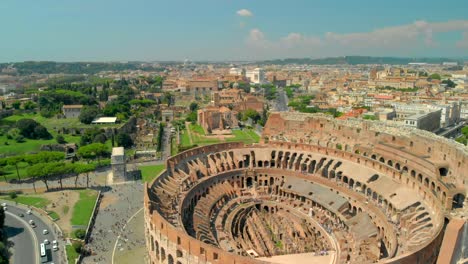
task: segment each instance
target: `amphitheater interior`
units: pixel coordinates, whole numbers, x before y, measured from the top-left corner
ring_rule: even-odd
[[[167,159],[166,168],[156,180],[146,186],[145,201],[145,219],[146,241],[151,263],[187,264],[192,263],[436,263],[444,238],[446,227],[454,219],[467,220],[466,192],[468,184],[468,156],[466,147],[423,131],[382,124],[376,122],[355,120],[341,121],[322,115],[287,113],[272,113],[269,118],[259,144],[227,143],[194,148]]]

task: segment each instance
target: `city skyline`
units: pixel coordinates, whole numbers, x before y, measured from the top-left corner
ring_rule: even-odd
[[[399,0],[388,3],[375,3],[365,0],[358,5],[342,1],[317,1],[313,3],[304,0],[286,4],[278,1],[204,1],[195,3],[178,1],[164,2],[139,1],[130,3],[125,1],[82,1],[78,3],[57,3],[51,0],[39,3],[28,1],[7,1],[0,3],[0,8],[3,14],[0,21],[5,27],[0,45],[0,62],[10,62],[32,60],[71,61],[158,61],[191,59],[195,61],[258,60],[288,58],[318,58],[351,55],[411,57],[465,57],[468,53],[468,20],[463,12],[468,7],[468,3],[448,1],[442,6],[434,5],[435,1],[415,1],[408,3]]]

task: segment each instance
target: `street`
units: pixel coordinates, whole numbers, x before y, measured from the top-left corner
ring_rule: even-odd
[[[12,259],[12,264],[35,263],[41,263],[40,260],[39,244],[43,243],[44,239],[49,239],[50,244],[46,246],[49,261],[43,263],[65,263],[64,258],[60,259],[60,252],[63,253],[65,241],[58,240],[53,227],[41,219],[42,217],[37,216],[37,212],[33,211],[31,215],[27,215],[27,209],[14,206],[14,203],[9,202],[7,205],[5,224],[9,240],[13,242],[12,251],[13,254]],[[52,251],[52,243],[53,239],[59,241],[59,251]],[[36,227],[33,228],[29,223],[30,220],[34,220]],[[49,232],[47,235],[42,234],[45,229]],[[21,218],[20,214],[24,214]]]

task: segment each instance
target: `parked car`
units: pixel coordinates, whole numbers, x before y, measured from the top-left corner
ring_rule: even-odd
[[[54,251],[57,251],[59,249],[58,246],[58,242],[55,240],[53,240],[52,245],[54,246],[52,247]]]
[[[49,233],[47,229],[44,229],[43,231],[43,235],[47,235]]]

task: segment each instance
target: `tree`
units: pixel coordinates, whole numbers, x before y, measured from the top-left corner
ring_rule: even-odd
[[[17,121],[16,125],[19,130],[21,135],[27,138],[32,139],[51,139],[52,135],[47,131],[47,129],[37,122],[31,119],[21,119]]]
[[[187,115],[186,120],[188,122],[192,122],[190,123],[195,124],[197,121],[197,114],[194,110],[193,112],[191,112]]]
[[[193,112],[197,110],[198,110],[199,106],[198,107],[198,103],[194,102],[192,102],[189,107],[190,111]]]
[[[77,153],[79,157],[89,160],[98,158],[98,162],[100,165],[100,158],[103,157],[108,156],[110,153],[107,146],[101,143],[92,143],[94,144],[87,145],[79,148],[78,152]]]
[[[133,141],[131,137],[126,133],[118,133],[115,140],[116,140],[118,146],[125,147],[123,148],[128,148],[132,146],[133,145]]]
[[[27,110],[31,110],[37,107],[37,106],[34,102],[30,101],[26,101],[28,102],[24,103],[24,109]]]
[[[61,135],[57,135],[56,138],[57,143],[59,144],[63,144],[68,143],[64,140],[66,139]]]
[[[19,174],[19,170],[18,165],[20,162],[24,161],[24,156],[15,156],[11,157],[5,158],[0,161],[1,164],[7,164],[5,165],[15,166],[16,172],[16,176],[18,177],[18,181],[21,181],[21,178]]]
[[[434,79],[441,80],[441,78],[440,74],[434,73],[435,74],[431,74],[429,77],[429,79]]]
[[[3,176],[5,181],[6,182],[7,182],[7,178],[6,177],[7,173],[2,169],[0,169],[0,176]]]
[[[95,170],[96,168],[95,164],[81,164],[77,163],[74,169],[75,174],[76,172],[75,183],[75,187],[77,187],[78,176],[81,174],[86,173],[86,183],[87,189],[89,186],[89,172],[91,172]]]
[[[242,121],[246,121],[250,118],[255,123],[257,123],[258,119],[259,121],[261,117],[259,113],[255,110],[251,109],[248,109],[242,112]]]
[[[106,140],[107,142],[107,136],[106,138],[105,134],[101,133],[101,134],[96,135],[93,140],[93,143],[100,143],[105,144]]]
[[[84,239],[86,234],[86,231],[82,229],[77,229],[75,232],[75,236],[80,239]]]
[[[46,171],[45,170],[45,166],[48,164],[43,163],[39,163],[29,167],[27,170],[27,174],[33,178],[33,188],[36,193],[35,182],[37,178],[41,178],[46,186],[47,191],[48,190],[47,177]]]
[[[65,155],[63,152],[53,151],[43,151],[36,154],[26,155],[24,157],[24,161],[25,161],[30,165],[32,165],[40,163],[46,163],[53,162],[62,161],[65,159]]]
[[[447,85],[448,88],[454,88],[456,85],[456,83],[449,79],[445,80],[443,80],[442,83]]]
[[[99,113],[99,109],[95,106],[84,106],[81,111],[79,117],[80,122],[84,124],[91,124],[92,121],[96,118]]]
[[[20,109],[21,103],[19,100],[17,100],[12,103],[12,107],[17,110]]]
[[[0,229],[3,229],[4,228],[5,218],[5,214],[4,207],[2,206],[0,206]]]

